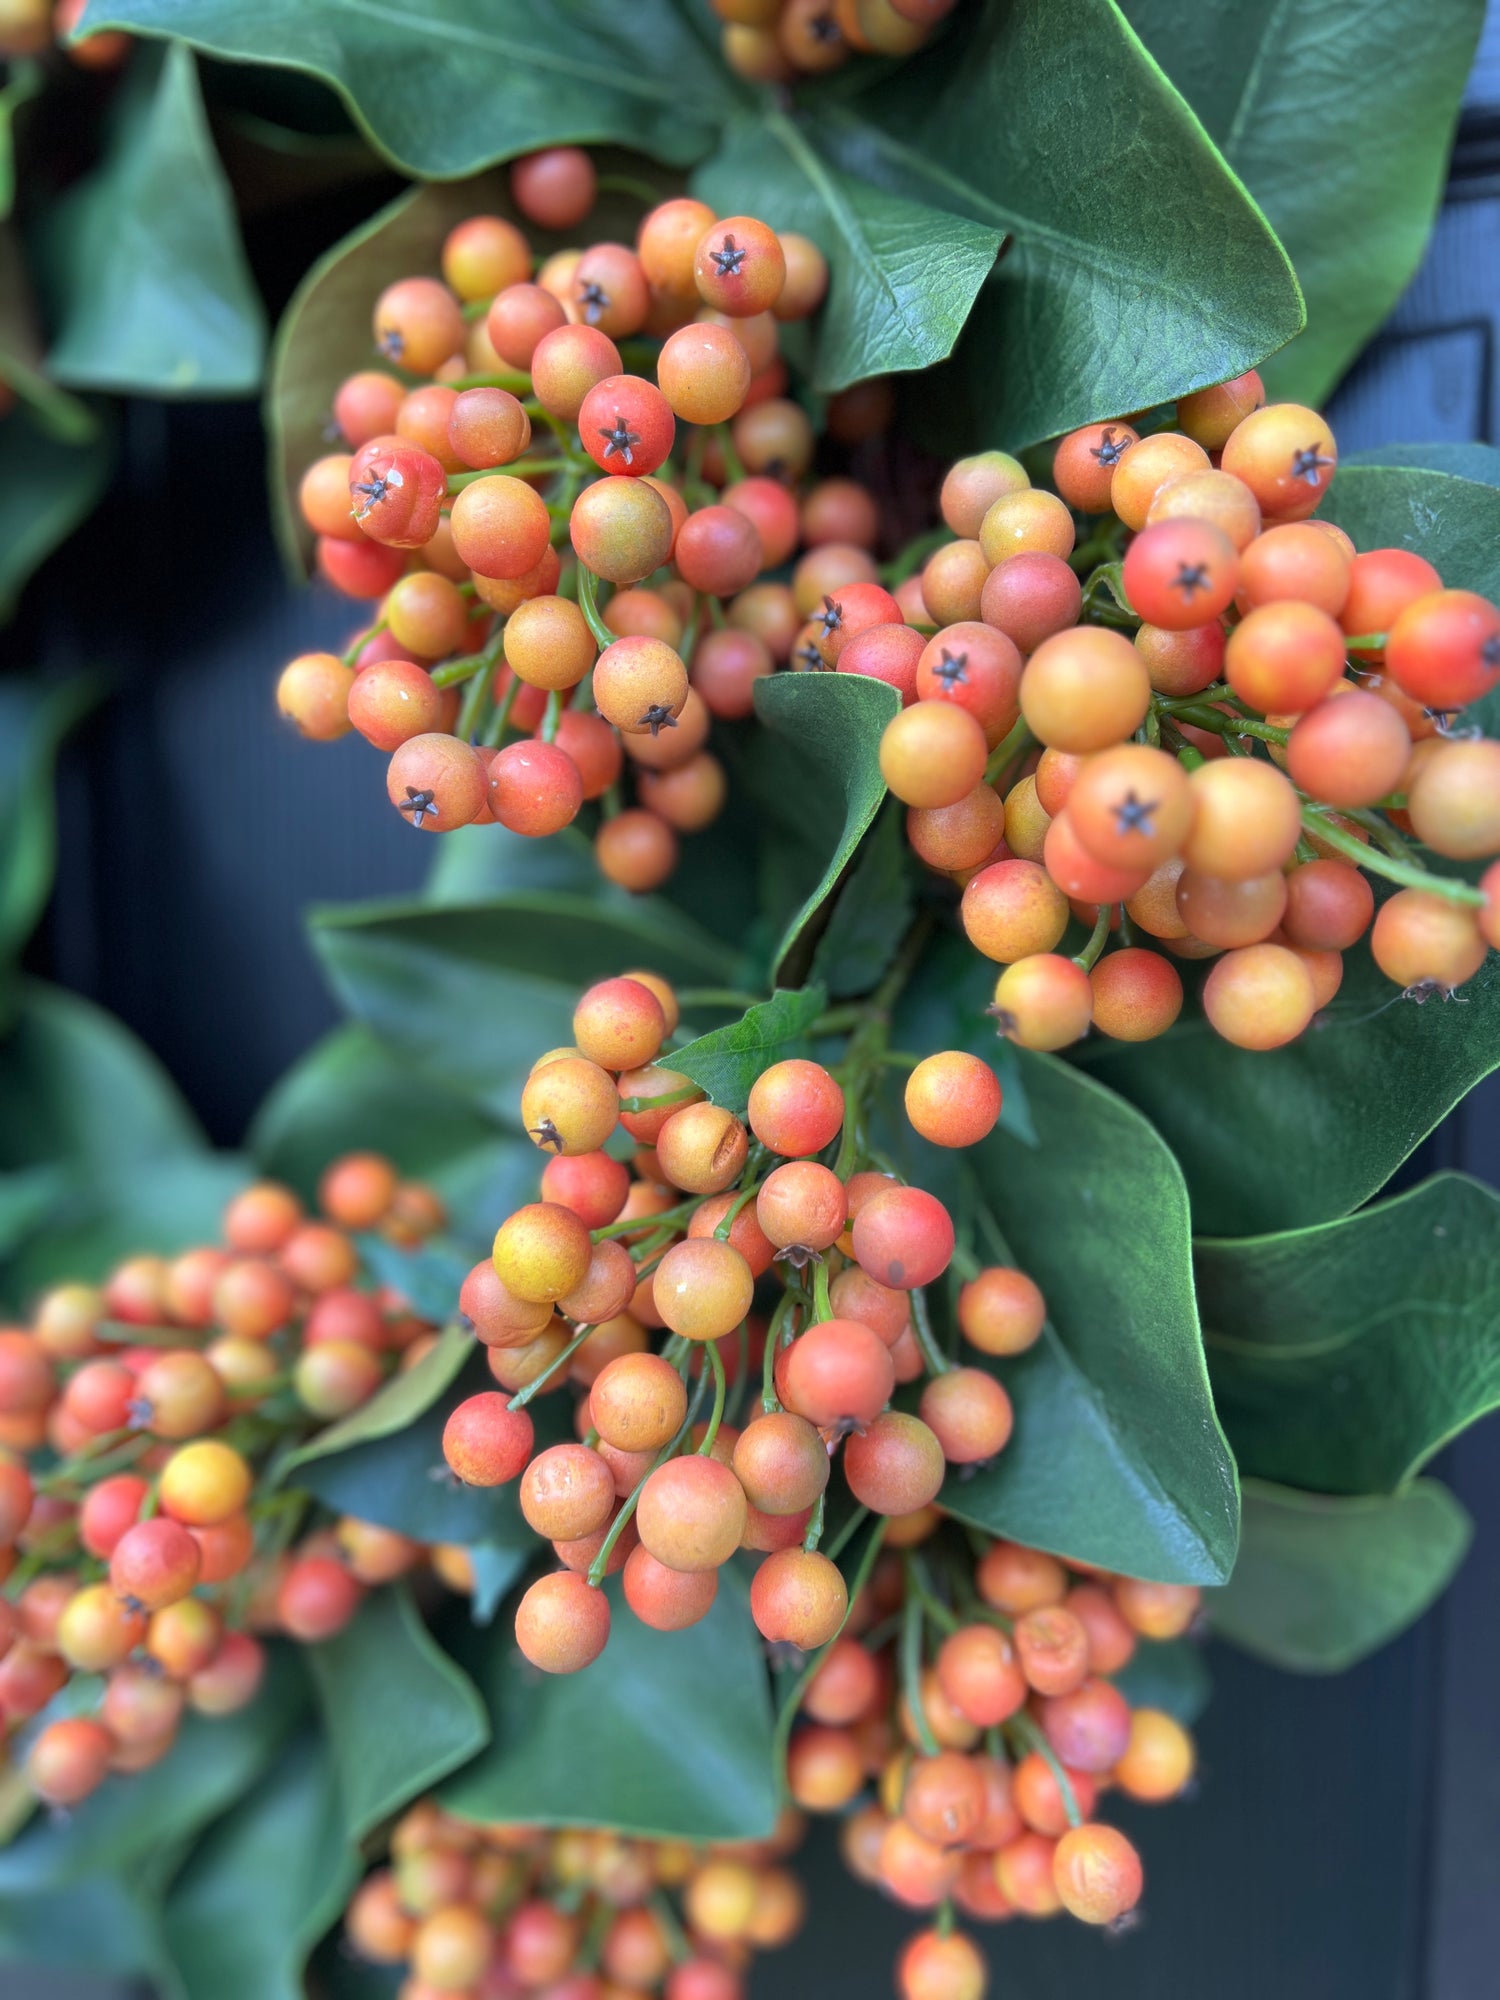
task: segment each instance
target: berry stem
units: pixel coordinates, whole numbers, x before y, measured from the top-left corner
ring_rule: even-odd
[[[730,484],[743,481],[747,476],[745,467],[733,440],[730,425],[725,421],[712,426],[714,437],[719,446]]]
[[[793,1723],[807,1689],[844,1630],[853,1609],[870,1578],[883,1545],[888,1524],[884,1517],[876,1521],[872,1532],[853,1574],[848,1581],[848,1606],[836,1632],[816,1653],[794,1682],[779,1710],[773,1740],[773,1762],[784,1789],[787,1750]]]
[[[636,1510],[645,1484],[655,1470],[676,1456],[696,1420],[705,1397],[710,1377],[706,1370],[700,1375],[696,1392],[677,1434],[655,1457],[651,1465],[625,1500],[587,1573],[587,1582],[590,1588],[600,1588],[605,1578],[614,1548]]]
[[[790,1293],[786,1293],[775,1307],[767,1333],[763,1359],[762,1409],[765,1414],[780,1412],[781,1406],[775,1388],[775,1363],[781,1347],[794,1303]]]
[[[831,1560],[837,1560],[864,1522],[870,1518],[870,1510],[863,1506],[858,1506],[836,1535],[825,1552]]]
[[[520,459],[503,466],[485,467],[447,475],[446,491],[452,496],[477,481],[500,473],[519,478],[525,478],[558,472],[569,468],[571,460],[561,457],[554,458]]]
[[[973,1251],[963,1243],[958,1243],[955,1248],[951,1262],[952,1268],[963,1281],[968,1282],[978,1277],[983,1267],[981,1261]]]
[[[1285,746],[1291,733],[1289,729],[1247,717],[1230,716],[1215,708],[1194,703],[1178,703],[1173,711],[1177,719],[1198,728],[1228,737],[1251,737],[1264,742]]]
[[[671,1092],[649,1097],[637,1097],[621,1098],[620,1109],[628,1113],[639,1113],[677,1103],[685,1103],[702,1095],[700,1087],[690,1082]]]
[[[823,1534],[826,1517],[826,1490],[820,1494],[814,1506],[803,1544],[804,1552],[813,1553],[817,1551]]]
[[[924,1611],[921,1591],[910,1555],[904,1559],[905,1596],[900,1645],[900,1669],[903,1694],[913,1730],[917,1737],[921,1751],[928,1757],[937,1757],[940,1748],[925,1710],[921,1681],[923,1661]]]
[[[687,1220],[699,1204],[701,1198],[695,1196],[672,1208],[647,1217],[637,1216],[618,1220],[614,1223],[598,1227],[591,1232],[591,1240],[597,1242],[605,1239],[637,1233],[647,1235],[668,1223]]]
[[[1061,1796],[1070,1827],[1083,1825],[1083,1818],[1068,1774],[1044,1732],[1031,1715],[1022,1709],[1003,1726],[1013,1744],[1020,1743],[1026,1750],[1040,1755],[1049,1766]]]
[[[816,1323],[833,1319],[835,1315],[831,1300],[826,1258],[820,1256],[814,1260],[813,1275],[814,1316]]]
[[[370,641],[384,632],[388,626],[388,620],[382,616],[380,620],[358,635],[347,650],[342,656],[342,663],[346,666],[352,667],[356,664],[359,654]]]
[[[474,674],[463,700],[455,731],[461,740],[470,741],[477,735],[486,702],[490,699],[493,670],[502,648],[502,635],[497,635],[478,657],[478,671]]]
[[[555,742],[563,706],[562,691],[555,689],[550,691],[539,734],[542,742],[548,744]]]
[[[754,1181],[737,1192],[724,1216],[714,1230],[716,1240],[725,1241],[730,1240],[733,1224],[742,1210],[758,1195],[760,1182]]]
[[[704,987],[680,989],[677,995],[679,1005],[684,1008],[695,1006],[744,1009],[765,1004],[765,996],[738,989]]]
[[[1114,906],[1106,903],[1097,906],[1097,915],[1093,930],[1082,951],[1075,955],[1073,962],[1087,972],[1091,970],[1100,956],[1109,936],[1111,911]]]
[[[1031,747],[1034,740],[1031,730],[1024,719],[1019,719],[991,753],[986,765],[983,782],[988,785],[996,784],[1013,764]]]
[[[1397,860],[1388,854],[1377,852],[1337,826],[1316,807],[1308,805],[1303,808],[1302,819],[1304,827],[1319,840],[1359,866],[1401,886],[1417,889],[1453,902],[1477,908],[1484,907],[1486,898],[1480,890],[1462,881],[1437,875],[1418,865]]]
[[[507,1407],[514,1412],[524,1409],[568,1363],[588,1339],[595,1328],[588,1324],[580,1326],[566,1346],[540,1374],[512,1397]]]
[[[492,387],[502,388],[518,396],[530,396],[532,388],[530,375],[520,371],[500,371],[491,373],[474,373],[454,379],[448,386],[460,391],[473,388]]]
[[[941,524],[910,540],[897,555],[880,569],[880,580],[889,588],[894,588],[922,569],[931,555],[954,539],[952,530]]]
[[[649,1898],[648,1905],[655,1917],[673,1961],[680,1964],[689,1962],[693,1955],[692,1948],[669,1900],[661,1889],[656,1889]]]
[[[949,1371],[953,1365],[942,1352],[936,1340],[931,1321],[925,1289],[918,1287],[909,1294],[913,1332],[928,1374],[936,1376]]]
[[[703,1343],[714,1380],[714,1400],[705,1436],[698,1450],[698,1456],[711,1456],[723,1417],[726,1393],[726,1373],[716,1339]]]
[[[664,199],[662,193],[643,180],[622,174],[602,174],[597,177],[596,186],[598,193],[618,193],[634,197],[650,207],[654,207]]]
[[[1379,811],[1369,809],[1342,809],[1342,816],[1365,828],[1376,842],[1393,858],[1420,868],[1425,865]]]
[[[1388,632],[1354,635],[1345,639],[1346,652],[1384,650],[1388,637]],[[1372,663],[1366,661],[1357,661],[1352,664],[1368,668]]]
[[[576,570],[579,605],[589,629],[597,644],[603,649],[614,643],[616,636],[603,621],[598,608],[597,595],[597,578],[581,561]]]

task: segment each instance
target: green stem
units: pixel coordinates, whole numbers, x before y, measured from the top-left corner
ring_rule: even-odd
[[[1070,1828],[1083,1824],[1083,1818],[1068,1774],[1042,1729],[1030,1714],[1022,1709],[1004,1725],[1005,1733],[1014,1741],[1024,1746],[1025,1750],[1039,1754],[1049,1766],[1060,1793]]]
[[[485,705],[490,698],[494,661],[487,648],[485,654],[481,655],[479,670],[473,677],[464,697],[456,727],[456,733],[460,740],[469,741],[477,734]]]
[[[668,1224],[688,1220],[702,1199],[694,1198],[650,1216],[639,1216],[622,1219],[591,1231],[591,1239],[596,1242],[610,1238],[637,1233],[646,1235]]]
[[[970,1248],[960,1242],[955,1248],[951,1262],[952,1268],[962,1281],[967,1282],[977,1278],[984,1267],[981,1261]]]
[[[674,1104],[683,1103],[703,1096],[702,1088],[695,1083],[688,1083],[670,1092],[648,1097],[629,1097],[620,1099],[620,1109],[628,1113],[639,1113]]]
[[[1365,828],[1385,852],[1396,860],[1421,868],[1426,866],[1379,811],[1361,808],[1340,808],[1341,816]]]
[[[447,385],[459,391],[482,387],[496,387],[505,389],[519,397],[529,395],[532,387],[530,375],[521,371],[501,371],[492,373],[473,373],[455,379]]]
[[[648,1900],[648,1906],[655,1917],[673,1961],[679,1964],[688,1962],[693,1956],[692,1947],[666,1895],[661,1890],[655,1890]]]
[[[731,483],[742,481],[747,476],[745,467],[733,440],[730,426],[726,421],[713,426],[713,434],[722,454],[728,478]]]
[[[550,744],[555,742],[563,706],[563,692],[554,688],[549,694],[540,730],[540,738],[542,742]]]
[[[1027,722],[1020,718],[990,754],[984,773],[984,783],[995,784],[1017,760],[1031,747],[1035,740]]]
[[[923,1703],[921,1682],[923,1658],[924,1610],[920,1588],[915,1580],[910,1557],[906,1561],[906,1595],[903,1610],[900,1646],[900,1667],[902,1690],[911,1718],[912,1726],[923,1754],[933,1758],[939,1754],[939,1746]]]
[[[831,1300],[826,1259],[820,1255],[814,1261],[813,1278],[814,1322],[821,1323],[836,1318]]]
[[[696,1393],[677,1434],[656,1456],[651,1465],[627,1497],[587,1573],[588,1586],[596,1589],[602,1586],[613,1551],[636,1509],[645,1484],[655,1470],[676,1456],[696,1420],[707,1389],[709,1376],[706,1372],[700,1377]]]
[[[721,1241],[728,1241],[735,1221],[742,1210],[758,1195],[760,1182],[754,1181],[737,1193],[726,1213],[714,1230],[714,1236]]]
[[[682,988],[677,994],[679,1004],[683,1009],[697,1006],[747,1009],[765,1002],[767,996],[729,987]]]
[[[864,1522],[870,1518],[870,1510],[860,1505],[852,1514],[834,1538],[825,1552],[831,1560],[837,1560]]]
[[[599,175],[595,183],[598,193],[617,193],[632,196],[655,208],[663,199],[660,192],[644,181],[627,175],[611,173]]]
[[[767,1333],[763,1358],[762,1409],[766,1415],[782,1410],[775,1389],[775,1363],[784,1339],[785,1328],[793,1310],[793,1299],[788,1293],[777,1303]]]
[[[909,1294],[913,1333],[929,1375],[939,1375],[949,1371],[953,1365],[942,1352],[934,1336],[925,1289],[917,1288]]]
[[[512,1397],[507,1407],[514,1412],[524,1409],[570,1361],[594,1331],[592,1324],[579,1327],[573,1337],[548,1366],[533,1380]]]
[[[348,649],[342,656],[342,661],[345,666],[354,667],[360,653],[370,641],[388,629],[388,620],[382,617],[379,621],[357,636]]]
[[[455,495],[477,481],[500,475],[522,478],[544,475],[570,469],[572,460],[562,457],[520,459],[504,465],[452,473],[447,476],[446,489],[450,495]]]
[[[1361,651],[1383,650],[1389,635],[1384,632],[1355,635],[1351,637],[1346,637],[1344,641],[1346,652]],[[1356,663],[1368,666],[1368,662]]]
[[[717,1341],[705,1342],[708,1364],[712,1372],[714,1383],[714,1399],[706,1434],[698,1450],[698,1455],[711,1456],[723,1417],[726,1392],[726,1374]]]
[[[1335,825],[1314,806],[1308,805],[1303,808],[1302,823],[1309,832],[1360,867],[1400,885],[1420,890],[1466,906],[1483,908],[1487,899],[1481,891],[1461,881],[1437,875],[1419,866],[1399,861],[1384,853],[1376,851]]]
[[[1109,936],[1111,905],[1100,903],[1093,931],[1082,951],[1075,956],[1073,962],[1086,972],[1092,969],[1099,957]]]
[[[814,1506],[803,1544],[804,1552],[812,1553],[817,1551],[823,1534],[826,1517],[826,1490],[820,1494]]]
[[[1226,715],[1216,708],[1199,705],[1179,704],[1172,712],[1179,721],[1222,736],[1249,737],[1280,746],[1286,745],[1291,733],[1289,729],[1247,717]]]
[[[592,635],[602,650],[612,645],[617,635],[602,621],[597,600],[597,578],[581,561],[576,570],[579,604]]]
[[[954,539],[952,530],[941,524],[915,537],[880,571],[881,581],[889,588],[893,589],[923,568],[931,555]]]

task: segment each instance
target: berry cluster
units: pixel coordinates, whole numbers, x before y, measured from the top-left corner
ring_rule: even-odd
[[[621,1568],[626,1605],[657,1630],[694,1625],[714,1603],[720,1569],[745,1548],[763,1556],[750,1592],[754,1620],[767,1641],[813,1650],[837,1633],[849,1608],[844,1578],[821,1544],[835,1459],[855,1505],[884,1518],[916,1514],[936,1498],[948,1467],[982,1464],[1004,1448],[1013,1426],[1010,1398],[992,1372],[954,1363],[935,1341],[925,1291],[955,1265],[967,1278],[955,1301],[960,1333],[986,1356],[1018,1354],[1040,1336],[1046,1306],[1027,1276],[958,1254],[952,1217],[936,1196],[903,1182],[864,1148],[865,1097],[882,1059],[855,1040],[837,1072],[800,1057],[774,1063],[754,1081],[744,1122],[659,1058],[678,1021],[678,1000],[664,980],[639,972],[603,981],[584,994],[573,1017],[574,1045],[542,1055],[523,1089],[522,1120],[547,1160],[539,1196],[500,1224],[492,1257],[470,1272],[460,1299],[500,1387],[462,1401],[447,1421],[443,1451],[456,1477],[483,1487],[519,1479],[521,1511],[562,1562],[523,1596],[515,1623],[522,1653],[547,1672],[576,1672],[605,1649],[612,1615],[602,1578]],[[970,1145],[995,1124],[1001,1092],[986,1064],[948,1051],[914,1070],[906,1097],[913,1124],[943,1145]],[[529,1402],[567,1379],[579,1388],[574,1441],[537,1448]],[[926,1378],[915,1413],[888,1407],[896,1386]],[[604,1149],[620,1129],[635,1146],[634,1172]],[[753,1310],[758,1283],[775,1281],[767,1319]]]
[[[1180,1795],[1193,1776],[1195,1753],[1189,1732],[1163,1710],[1133,1706],[1110,1678],[1128,1666],[1139,1641],[1181,1636],[1198,1612],[1197,1590],[1067,1569],[1053,1556],[1009,1542],[962,1537],[930,1513],[892,1532],[844,1632],[805,1676],[787,1763],[790,1795],[805,1812],[842,1814],[841,1847],[851,1872],[909,1909],[931,1911],[949,1902],[978,1922],[1068,1913],[1090,1925],[1127,1920],[1142,1894],[1142,1865],[1131,1841],[1095,1816],[1098,1799],[1111,1785],[1138,1802],[1163,1802]],[[987,1984],[983,1959],[962,1934],[934,1929],[916,1935],[904,1950],[896,1975],[903,2000],[980,2000]]]
[[[755,83],[787,83],[802,75],[822,74],[838,68],[854,54],[874,54],[897,58],[915,53],[956,5],[958,0],[710,0],[722,24],[721,45],[726,64],[738,74]]]
[[[278,702],[308,737],[329,741],[353,729],[391,757],[386,785],[394,809],[423,832],[494,821],[529,837],[557,832],[598,800],[597,851],[605,875],[632,890],[656,887],[675,866],[678,834],[707,826],[724,803],[725,773],[705,746],[711,718],[749,715],[753,679],[773,670],[773,652],[754,629],[729,629],[719,601],[745,593],[807,542],[828,542],[838,526],[808,530],[787,483],[808,469],[815,440],[777,351],[780,324],[812,313],[827,287],[827,266],[814,244],[684,197],[662,202],[643,217],[634,248],[606,241],[537,261],[522,230],[498,216],[475,216],[455,227],[442,249],[443,279],[413,275],[388,286],[374,306],[374,347],[389,365],[350,376],[334,396],[333,418],[347,448],[309,466],[299,496],[325,578],[351,596],[380,600],[378,618],[345,655],[301,655],[282,672]],[[566,148],[518,161],[511,178],[518,208],[559,228],[593,206],[594,170],[586,154]],[[622,810],[621,779],[630,770],[638,803]],[[869,542],[876,525],[868,502],[857,511]],[[549,432],[545,450],[532,450],[533,423]]]
[[[1063,438],[1051,462],[1055,493],[1035,487],[1019,462],[994,450],[957,462],[943,481],[940,510],[955,538],[933,552],[920,576],[920,610],[940,628],[923,644],[906,607],[866,585],[830,595],[839,623],[827,648],[840,670],[875,672],[899,687],[906,705],[884,734],[880,762],[920,858],[962,886],[961,923],[979,952],[1002,964],[992,1008],[1003,1032],[1027,1048],[1059,1049],[1095,1028],[1116,1039],[1149,1040],[1173,1025],[1184,997],[1173,959],[1216,959],[1201,992],[1211,1026],[1238,1047],[1269,1050],[1296,1038],[1340,987],[1343,952],[1365,935],[1381,972],[1418,997],[1462,984],[1500,940],[1500,863],[1476,887],[1431,871],[1407,837],[1447,859],[1480,860],[1500,854],[1500,744],[1457,724],[1460,712],[1500,684],[1500,610],[1469,591],[1446,589],[1433,565],[1407,548],[1358,551],[1340,528],[1312,517],[1336,469],[1336,444],[1323,418],[1300,405],[1266,405],[1254,374],[1181,400],[1174,430],[1096,423]],[[1057,950],[1073,917],[1095,932],[1077,958]],[[1370,874],[1401,885],[1377,910]]]
[[[349,1905],[344,1932],[354,1954],[371,1963],[410,1968],[403,1995],[465,1995],[471,2000],[524,2000],[529,1994],[567,2000],[744,2000],[746,1971],[755,1952],[787,1944],[801,1926],[805,1900],[797,1878],[780,1864],[801,1837],[798,1816],[789,1813],[771,1841],[753,1845],[696,1848],[680,1842],[632,1840],[613,1833],[568,1829],[549,1833],[512,1825],[476,1825],[450,1817],[430,1800],[406,1811],[391,1832],[389,1864],[368,1875]]]
[[[224,1212],[223,1245],[127,1260],[100,1288],[66,1283],[45,1294],[29,1327],[0,1329],[0,1634],[0,1729],[28,1732],[20,1749],[32,1789],[52,1806],[76,1805],[112,1771],[140,1771],[167,1753],[185,1707],[209,1716],[232,1712],[254,1697],[265,1663],[257,1633],[280,1632],[307,1643],[331,1636],[352,1618],[367,1585],[386,1581],[417,1560],[421,1549],[384,1529],[348,1518],[291,1546],[303,1524],[306,1497],[256,1483],[273,1445],[302,1436],[362,1405],[395,1367],[411,1366],[432,1342],[433,1330],[390,1292],[364,1278],[353,1232],[375,1230],[409,1248],[443,1224],[442,1206],[425,1186],[401,1183],[386,1160],[363,1153],[335,1162],[319,1189],[324,1219],[309,1219],[291,1190],[265,1182],[236,1195]],[[30,1726],[76,1675],[107,1677],[95,1709]]]

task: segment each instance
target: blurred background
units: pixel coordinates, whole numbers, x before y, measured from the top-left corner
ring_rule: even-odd
[[[271,695],[279,665],[297,651],[343,647],[356,620],[347,601],[290,585],[272,542],[255,405],[126,401],[114,475],[93,522],[44,565],[1,644],[7,664],[103,671],[111,692],[62,752],[57,893],[24,963],[115,1012],[163,1061],[217,1144],[233,1148],[266,1089],[338,1016],[302,934],[307,905],[415,890],[433,853],[390,813],[363,742],[309,747],[279,727]],[[1213,1646],[1214,1697],[1201,1723],[1201,1784],[1193,1801],[1153,1816],[1145,1835],[1149,1885],[1142,1925],[1119,1940],[1067,1925],[989,1931],[996,1994],[1055,2000],[1087,1988],[1112,2000],[1207,1993],[1228,2000],[1482,2000],[1500,1990],[1500,1708],[1493,1691],[1500,1622],[1500,1441],[1494,1418],[1470,1431],[1435,1468],[1476,1517],[1476,1543],[1451,1592],[1420,1625],[1371,1661],[1334,1680],[1291,1678]],[[1343,451],[1405,441],[1500,440],[1500,12],[1492,6],[1459,133],[1445,205],[1423,267],[1390,321],[1338,392],[1329,412]],[[848,1880],[826,1831],[810,1847],[811,1922],[794,1948],[760,1961],[753,1990],[843,2000],[889,1990],[891,1949],[910,1923]],[[367,174],[300,203],[247,216],[246,250],[274,318],[310,260],[398,187]],[[1492,1078],[1423,1150],[1403,1178],[1456,1166],[1500,1187],[1500,1078]],[[51,1972],[37,1979],[0,1970],[4,2000],[102,2000],[108,1989]]]

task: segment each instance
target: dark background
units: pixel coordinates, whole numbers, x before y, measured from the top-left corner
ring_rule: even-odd
[[[289,587],[269,537],[258,417],[250,406],[179,407],[139,402],[124,410],[119,475],[100,515],[32,584],[23,621],[5,649],[23,663],[104,667],[116,692],[63,756],[58,891],[29,963],[115,1012],[161,1056],[219,1144],[235,1145],[265,1089],[337,1017],[300,929],[307,904],[416,889],[433,852],[388,811],[380,761],[359,739],[307,747],[278,728],[270,696],[279,664],[299,650],[342,644],[359,619],[348,603]],[[995,1998],[1150,2000],[1488,2000],[1500,1990],[1500,1713],[1494,1690],[1500,1599],[1500,1459],[1493,1419],[1451,1447],[1437,1467],[1476,1517],[1476,1544],[1453,1590],[1420,1627],[1353,1672],[1331,1680],[1292,1679],[1214,1646],[1215,1697],[1201,1725],[1202,1785],[1193,1801],[1135,1818],[1150,1877],[1143,1925],[1116,1941],[1065,1923],[991,1930]],[[1330,408],[1345,451],[1397,441],[1500,441],[1500,14],[1492,13],[1456,149],[1447,201],[1422,273]],[[890,1991],[890,1957],[911,1922],[847,1880],[825,1829],[808,1854],[814,1916],[798,1945],[764,1962],[754,1990],[847,1999]],[[312,255],[381,199],[367,180],[355,193],[324,196],[296,217],[249,224],[249,249],[275,309]],[[1500,1091],[1492,1080],[1448,1124],[1402,1178],[1456,1165],[1500,1186]],[[34,1991],[61,2000],[100,1989],[51,1974]],[[6,1972],[0,1994],[28,2000],[25,1975]]]

